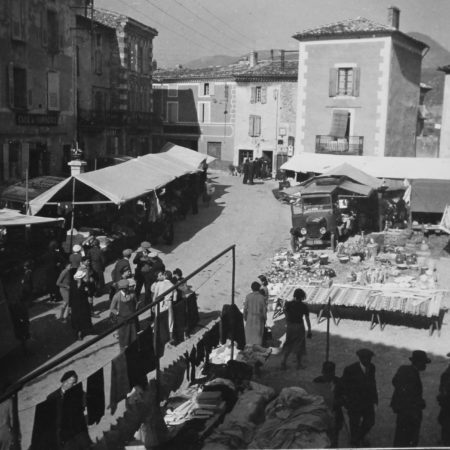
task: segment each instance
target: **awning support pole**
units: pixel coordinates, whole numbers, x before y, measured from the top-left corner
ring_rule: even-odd
[[[73,177],[72,194],[72,200],[71,217],[71,221],[70,240],[69,253],[73,252],[72,251],[73,238],[74,220],[75,199],[75,177]]]
[[[232,249],[232,276],[231,297],[231,304],[234,305],[235,303],[235,275],[236,261],[235,250],[235,246],[233,246]],[[232,339],[231,342],[231,350],[230,359],[233,360],[234,358],[234,339]]]

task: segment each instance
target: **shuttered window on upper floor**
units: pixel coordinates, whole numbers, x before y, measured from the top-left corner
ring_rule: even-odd
[[[253,137],[257,137],[261,135],[261,116],[254,115],[250,115],[249,118],[249,136]]]
[[[47,109],[50,111],[60,111],[60,81],[59,72],[48,72],[47,77]]]
[[[349,96],[358,97],[360,90],[360,67],[346,67],[334,67],[330,69],[329,82],[329,97],[344,96]]]
[[[10,108],[25,110],[31,107],[32,99],[32,93],[29,87],[27,69],[20,67],[14,66],[14,63],[10,62],[7,67],[8,93],[8,101]]]
[[[26,21],[25,12],[25,5],[24,0],[13,0],[10,2],[11,14],[11,39],[19,41],[25,41],[25,25]]]
[[[267,87],[263,86],[253,86],[255,87],[251,87],[251,94],[250,103],[260,103],[265,104],[267,101]]]

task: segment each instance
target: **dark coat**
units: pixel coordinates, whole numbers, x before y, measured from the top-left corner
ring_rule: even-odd
[[[89,249],[88,256],[91,262],[91,266],[94,271],[100,273],[100,272],[104,272],[105,268],[105,260],[103,252],[99,247],[95,246]]]
[[[350,365],[345,368],[341,380],[339,390],[342,396],[342,401],[345,407],[350,411],[354,411],[363,410],[368,407],[378,403],[378,398],[375,374],[375,366],[371,363],[368,365],[366,373],[364,373],[359,362]]]
[[[413,365],[404,365],[399,368],[392,381],[394,388],[394,392],[390,404],[395,413],[405,411],[409,411],[409,412],[421,410],[425,409],[425,402],[422,395],[423,390],[419,372]]]
[[[243,349],[246,343],[244,323],[243,314],[235,304],[229,305],[225,304],[222,309],[220,327],[220,339],[222,344],[226,344],[225,343],[227,339],[234,340],[237,344],[237,349]]]
[[[115,282],[119,281],[121,278],[121,273],[124,267],[128,267],[131,271],[131,268],[130,263],[128,258],[122,258],[117,261],[111,274],[112,281]]]

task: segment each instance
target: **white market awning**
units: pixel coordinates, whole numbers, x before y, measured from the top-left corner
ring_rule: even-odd
[[[166,153],[175,158],[193,166],[199,170],[204,160],[208,164],[215,160],[216,158],[190,149],[185,147],[180,146],[169,142],[170,143],[165,144],[161,150],[161,153]]]
[[[16,226],[33,225],[37,225],[47,223],[51,223],[64,222],[64,218],[57,218],[45,217],[26,215],[19,212],[19,211],[6,208],[0,210],[0,227]]]
[[[357,156],[343,155],[319,154],[305,152],[293,156],[292,158],[281,166],[281,170],[287,170],[297,172],[304,172],[323,173],[329,171],[337,166],[347,163],[360,170],[376,178],[409,179],[421,179],[448,180],[450,172],[450,158],[429,158],[395,157]]]

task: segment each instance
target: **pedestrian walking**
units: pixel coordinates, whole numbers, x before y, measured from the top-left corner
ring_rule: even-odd
[[[79,269],[86,271],[86,284],[88,288],[88,301],[90,306],[91,316],[94,317],[100,316],[94,312],[94,297],[96,293],[96,288],[98,280],[96,272],[92,268],[90,259],[87,257],[83,257],[81,264]]]
[[[89,296],[89,288],[87,282],[87,272],[80,268],[73,277],[71,281],[69,300],[69,305],[71,309],[71,325],[75,332],[78,339],[81,340],[86,332],[92,327],[91,316],[91,309],[88,298]]]
[[[59,318],[61,320],[66,321],[68,316],[69,310],[69,298],[70,294],[71,274],[71,263],[67,263],[59,275],[55,285],[59,288],[61,297],[63,302],[60,313]]]
[[[110,310],[110,316],[114,321],[123,322],[131,315],[136,312],[136,296],[132,285],[131,288],[129,279],[122,279],[117,282],[118,290],[111,301]],[[121,352],[137,338],[138,324],[138,320],[136,317],[134,320],[124,323],[118,330],[118,338],[120,350]]]
[[[260,293],[264,296],[265,300],[266,308],[268,308],[269,299],[268,280],[266,276],[264,275],[260,275],[259,274],[258,279],[261,283]]]
[[[148,259],[147,263],[149,268],[144,268],[145,289],[146,295],[145,301],[148,303],[152,301],[152,287],[155,282],[158,281],[158,274],[161,272],[165,272],[165,266],[162,260],[154,249],[150,249],[148,255]]]
[[[356,351],[359,361],[345,367],[340,384],[341,388],[342,402],[347,411],[349,420],[350,432],[350,443],[351,447],[368,446],[369,444],[366,437],[375,423],[375,406],[378,405],[378,396],[375,373],[376,372],[375,365],[371,362],[375,354],[369,349],[363,348]]]
[[[48,395],[47,400],[56,402],[56,409],[57,413],[55,430],[58,449],[63,450],[86,450],[91,448],[92,442],[90,438],[84,412],[86,405],[86,396],[81,384],[82,383],[78,383],[78,374],[73,370],[69,370],[63,374],[60,380],[61,384],[59,389]]]
[[[448,447],[450,446],[450,365],[449,365],[441,375],[438,394],[437,399],[440,409],[438,420],[441,427],[441,445]],[[448,353],[446,357],[450,357],[450,353]]]
[[[102,295],[104,288],[105,284],[104,273],[106,262],[105,264],[105,259],[104,254],[100,247],[100,243],[98,239],[93,239],[91,248],[88,251],[87,255],[90,261],[92,270],[94,271],[97,280],[95,288],[95,295],[98,296]]]
[[[432,361],[427,357],[427,353],[421,350],[414,350],[410,358],[411,365],[402,365],[397,371],[392,381],[394,390],[390,405],[397,416],[393,447],[414,447],[418,445],[422,418],[422,413],[426,406],[425,400],[423,398],[423,389],[420,376],[420,372],[426,370],[426,365]]]
[[[168,290],[173,287],[173,283],[168,279],[171,274],[169,271],[161,270],[156,271],[157,276],[157,280],[153,283],[151,287],[152,295],[152,302],[154,301],[164,293]],[[159,312],[161,313],[168,310],[168,325],[170,337],[170,342],[174,342],[175,338],[174,333],[174,324],[173,307],[173,303],[175,296],[175,291],[172,291],[164,296],[162,300],[159,305]],[[156,305],[155,308],[156,311]]]
[[[311,326],[308,307],[304,302],[307,293],[298,287],[294,292],[292,301],[287,301],[284,306],[284,312],[286,320],[286,339],[283,347],[281,369],[286,371],[287,367],[287,360],[290,353],[295,353],[297,360],[297,369],[305,368],[302,362],[302,358],[306,353],[306,338],[312,338]],[[306,333],[305,322],[308,330]]]
[[[122,272],[123,268],[127,268],[131,271],[129,272],[132,273],[130,262],[130,260],[132,253],[133,253],[131,249],[124,249],[122,252],[122,257],[117,260],[113,269],[111,273],[111,277],[113,282],[117,282],[121,277]]]
[[[249,180],[250,164],[250,163],[247,157],[244,159],[243,168],[243,184],[247,184],[248,180]]]
[[[255,164],[254,162],[250,157],[249,161],[248,180],[248,184],[252,185],[254,184],[254,180]]]
[[[144,285],[144,275],[142,271],[142,268],[148,259],[148,253],[151,246],[150,242],[144,241],[140,243],[140,247],[136,253],[133,262],[135,266],[134,278],[136,282],[135,292],[138,300],[141,293],[142,288]]]
[[[243,312],[245,324],[245,336],[247,345],[263,345],[264,329],[267,317],[267,309],[264,296],[260,293],[261,285],[256,281],[251,284],[252,292],[247,295],[244,301],[244,308]]]

